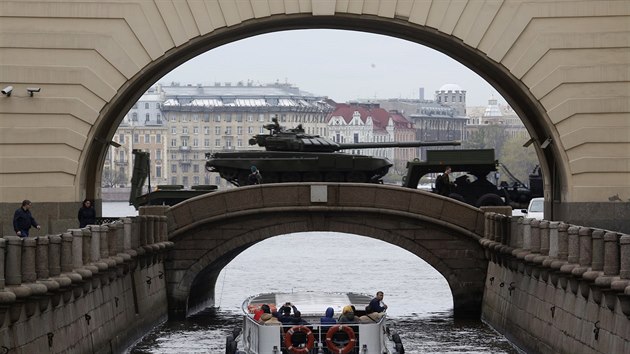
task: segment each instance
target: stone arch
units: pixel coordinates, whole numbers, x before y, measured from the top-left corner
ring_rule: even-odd
[[[4,84],[15,86],[16,93],[0,105],[3,117],[0,180],[1,208],[13,208],[23,197],[26,189],[37,196],[36,202],[46,204],[49,229],[61,229],[73,222],[77,204],[86,197],[100,199],[98,186],[107,144],[126,111],[145,89],[167,71],[202,52],[222,44],[265,32],[294,29],[321,28],[361,30],[410,40],[443,51],[487,79],[514,106],[538,144],[551,139],[550,147],[537,149],[545,177],[545,199],[554,205],[547,218],[624,231],[629,229],[630,211],[625,202],[630,196],[628,103],[627,23],[630,11],[626,1],[585,2],[576,0],[566,1],[525,2],[520,0],[443,2],[435,1],[310,1],[288,0],[156,2],[133,0],[104,3],[97,0],[78,2],[61,0],[52,2],[1,2],[0,20],[6,25],[0,29]],[[23,94],[28,86],[40,86],[43,90],[32,99]],[[10,232],[10,222],[3,217],[4,230]]]
[[[487,264],[483,250],[479,243],[483,226],[483,215],[480,210],[458,202],[426,192],[379,185],[319,184],[313,187],[295,184],[248,187],[205,195],[182,203],[169,209],[169,238],[175,244],[166,266],[170,276],[168,283],[169,311],[172,316],[181,316],[213,302],[215,282],[221,269],[241,252],[256,243],[274,236],[298,232],[329,231],[360,235],[385,241],[409,251],[426,261],[445,277],[453,295],[455,315],[459,317],[479,317]],[[328,197],[326,203],[310,202],[311,188],[324,188]]]

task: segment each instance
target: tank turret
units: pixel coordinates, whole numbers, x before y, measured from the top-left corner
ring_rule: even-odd
[[[320,181],[331,182],[359,182],[382,183],[382,177],[386,175],[392,165],[390,161],[384,158],[337,152],[346,149],[358,149],[460,145],[460,141],[355,143],[351,144],[338,143],[316,135],[306,134],[301,124],[292,129],[285,129],[279,125],[277,118],[272,118],[273,123],[264,126],[270,134],[259,134],[249,139],[249,144],[264,147],[266,151],[246,151],[206,153],[206,169],[211,172],[218,172],[220,176],[235,185],[240,186],[247,185],[251,166],[256,166],[263,177],[263,183],[291,182],[316,182]]]
[[[447,146],[460,145],[460,141],[406,142],[388,142],[366,143],[338,143],[316,135],[306,134],[301,124],[292,129],[283,129],[278,123],[277,118],[272,118],[273,123],[264,125],[264,128],[270,131],[270,134],[258,134],[249,140],[249,145],[257,145],[261,147],[265,147],[266,151],[285,151],[308,152],[336,152],[341,150],[350,149],[391,148],[434,146]]]

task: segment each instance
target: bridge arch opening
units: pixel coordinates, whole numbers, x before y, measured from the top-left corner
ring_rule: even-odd
[[[415,25],[401,19],[370,16],[337,15],[333,16],[311,16],[300,14],[291,16],[281,15],[273,15],[262,20],[249,21],[227,28],[219,29],[190,41],[168,52],[163,56],[149,63],[125,84],[101,112],[93,130],[95,138],[85,151],[83,172],[80,177],[80,181],[85,181],[86,195],[92,198],[99,196],[99,191],[104,159],[107,147],[101,141],[110,141],[123,116],[144,92],[164,75],[193,57],[224,44],[260,34],[293,29],[337,29],[370,32],[407,40],[438,50],[461,63],[478,74],[493,86],[507,101],[522,119],[534,141],[542,142],[549,138],[555,139],[555,131],[542,107],[525,85],[501,65],[484,53],[467,45],[457,38],[426,26]],[[561,192],[567,186],[566,159],[561,151],[553,143],[550,148],[544,149],[536,148],[543,172],[545,189],[547,195],[560,198]]]
[[[449,286],[443,275],[417,255],[402,248],[381,240],[346,233],[316,232],[308,232],[276,236],[258,243],[245,250],[222,269],[216,280],[214,291],[215,306],[227,311],[240,311],[241,304],[248,297],[258,293],[312,291],[335,292],[355,292],[373,294],[377,291],[385,291],[389,314],[397,317],[412,316],[422,317],[435,312],[453,312],[453,300]]]

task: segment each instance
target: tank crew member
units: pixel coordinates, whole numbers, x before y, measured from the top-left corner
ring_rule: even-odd
[[[449,176],[451,172],[451,167],[446,165],[444,173],[437,177],[435,183],[435,188],[438,194],[445,196],[447,196],[451,193],[452,189],[452,183],[450,180]]]
[[[24,200],[20,208],[15,211],[13,219],[13,224],[14,230],[18,236],[23,237],[29,237],[29,230],[32,226],[38,229],[41,229],[41,227],[36,221],[32,215],[30,209],[32,204],[30,200]]]
[[[248,181],[249,185],[263,184],[262,183],[262,176],[256,166],[251,166],[251,172],[248,177]]]

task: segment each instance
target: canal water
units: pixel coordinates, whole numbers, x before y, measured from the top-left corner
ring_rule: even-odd
[[[520,353],[505,338],[480,321],[455,321],[452,315],[452,297],[446,281],[438,272],[417,256],[396,246],[366,237],[336,233],[314,232],[283,235],[263,241],[247,249],[226,266],[219,275],[215,289],[215,306],[183,321],[171,321],[157,327],[133,347],[127,353],[225,353],[225,336],[235,327],[241,325],[240,307],[244,299],[251,295],[264,292],[318,291],[349,291],[374,294],[381,289],[385,294],[384,302],[388,305],[388,315],[394,323],[394,328],[399,332],[407,353]],[[136,215],[133,209],[127,209],[126,203],[106,203],[103,215],[110,216]]]

